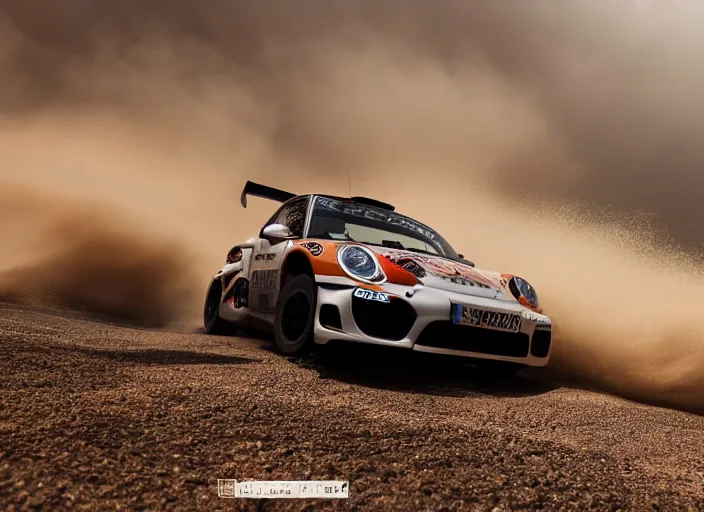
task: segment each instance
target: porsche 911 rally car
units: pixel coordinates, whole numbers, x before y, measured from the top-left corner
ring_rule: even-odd
[[[551,346],[552,321],[543,314],[535,289],[521,277],[478,269],[461,255],[438,233],[422,223],[397,213],[392,205],[364,197],[345,198],[326,195],[298,195],[247,181],[240,202],[246,208],[248,196],[268,198],[283,204],[263,226],[258,236],[232,248],[227,255],[225,264],[210,281],[204,308],[205,331],[209,333],[225,332],[231,325],[272,328],[277,349],[285,355],[302,355],[315,345],[337,340],[390,346],[424,352],[470,357],[481,365],[512,372],[524,366],[544,366],[548,362]]]

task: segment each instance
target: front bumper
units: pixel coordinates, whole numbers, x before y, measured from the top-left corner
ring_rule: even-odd
[[[516,302],[457,293],[425,287],[414,288],[386,283],[381,288],[392,297],[390,303],[375,302],[352,296],[356,283],[350,279],[341,277],[316,276],[318,291],[315,324],[315,342],[322,345],[334,340],[357,342],[411,349],[422,352],[513,362],[531,366],[545,366],[550,358],[552,326],[547,317],[533,313]],[[520,314],[522,319],[519,333],[512,333],[484,328],[454,325],[451,320],[451,305],[454,303],[507,313]]]

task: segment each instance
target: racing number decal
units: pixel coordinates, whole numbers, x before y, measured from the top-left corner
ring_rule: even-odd
[[[257,254],[255,257],[255,261],[271,261],[275,259],[276,255],[275,253],[269,253],[265,254]]]

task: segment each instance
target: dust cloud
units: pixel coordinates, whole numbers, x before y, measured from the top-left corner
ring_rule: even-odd
[[[704,411],[704,321],[697,311],[704,302],[702,267],[696,253],[704,240],[703,153],[699,135],[704,132],[704,63],[698,58],[704,42],[696,21],[704,14],[696,3],[627,1],[612,4],[578,1],[558,5],[446,1],[337,2],[309,0],[283,5],[221,0],[202,4],[184,1],[87,1],[1,0],[0,5],[0,180],[4,198],[19,198],[3,207],[0,293],[4,296],[54,296],[58,302],[153,325],[197,319],[205,284],[232,244],[253,235],[273,206],[257,199],[242,211],[237,198],[246,178],[299,192],[355,193],[395,202],[400,210],[432,225],[479,266],[518,274],[532,280],[558,329],[551,371],[631,397]],[[38,271],[43,288],[19,293]],[[93,291],[91,283],[109,283]]]
[[[160,327],[171,324],[191,313],[191,299],[197,291],[202,291],[191,268],[194,263],[176,242],[156,240],[134,228],[126,230],[121,227],[121,217],[113,213],[107,216],[102,208],[90,202],[71,200],[15,186],[11,192],[0,192],[0,228],[6,241],[0,256],[4,271],[0,273],[0,301],[47,305],[87,312],[122,322],[151,327]]]

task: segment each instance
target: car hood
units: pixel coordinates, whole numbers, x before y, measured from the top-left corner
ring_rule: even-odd
[[[510,275],[475,268],[467,264],[441,257],[401,250],[373,247],[375,251],[406,270],[414,274],[424,285],[429,287],[468,295],[513,301],[515,300],[508,289],[508,282]]]

